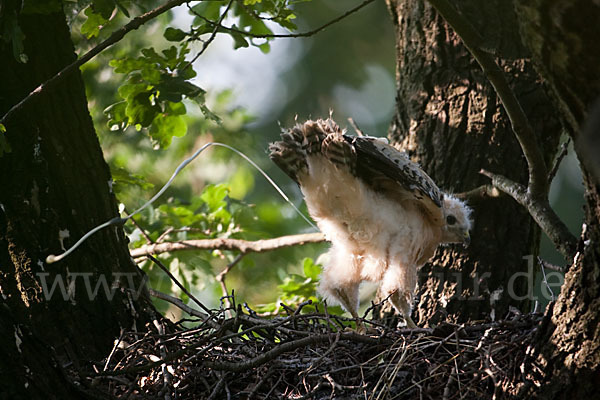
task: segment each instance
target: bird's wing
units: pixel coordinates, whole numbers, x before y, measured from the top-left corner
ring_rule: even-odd
[[[355,137],[346,135],[332,119],[320,120],[299,124],[281,134],[282,141],[272,143],[269,147],[271,159],[296,182],[301,183],[299,178],[308,171],[307,156],[323,156],[339,168],[347,169],[351,174],[362,180],[375,191],[399,202],[412,201],[434,224],[442,226],[443,222],[442,204],[443,194],[437,186],[419,165],[411,161],[406,154],[389,145],[379,138],[361,136]]]
[[[443,216],[442,209],[443,193],[433,181],[417,163],[411,161],[406,154],[389,145],[379,138],[367,137],[355,137],[344,135],[345,141],[353,146],[356,160],[353,172],[376,191],[399,201],[414,201],[423,212],[427,213],[433,222],[438,225],[443,225]]]

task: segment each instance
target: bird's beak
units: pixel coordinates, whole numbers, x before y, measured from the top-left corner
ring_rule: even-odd
[[[471,239],[470,236],[469,232],[468,231],[464,233],[463,238],[463,244],[464,248],[467,248],[470,244]]]

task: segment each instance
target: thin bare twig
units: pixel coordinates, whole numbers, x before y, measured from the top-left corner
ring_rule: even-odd
[[[225,305],[228,310],[232,306],[226,284],[225,279],[226,276],[233,267],[239,263],[245,254],[241,253],[235,257],[233,261],[228,264],[225,269],[222,270],[215,278],[220,284]]]
[[[104,50],[109,47],[118,42],[129,32],[137,29],[144,24],[167,11],[190,0],[171,0],[156,8],[133,19],[128,23],[113,33],[105,40],[90,50],[84,55],[65,67],[59,72],[38,86],[23,99],[12,107],[4,114],[0,120],[0,124],[6,125],[7,120],[17,111],[34,98],[60,83],[73,72]]]
[[[349,117],[348,120],[348,121],[352,127],[356,132],[358,136],[365,136],[365,135],[355,122],[353,118]]]
[[[219,27],[229,11],[234,0],[230,0],[226,7],[226,8],[219,18],[219,19],[215,25],[211,35],[208,40],[204,42],[202,47],[200,51],[185,65],[184,70],[191,66],[206,50],[210,44],[215,38],[217,34]],[[191,9],[191,8],[188,2],[188,8]]]
[[[161,261],[149,254],[146,256],[151,260],[165,272],[169,277],[182,291],[184,293],[198,305],[206,312],[210,314],[210,310],[205,306],[190,292],[186,289],[184,285],[179,282],[175,277]]]
[[[577,239],[570,232],[566,226],[551,207],[547,198],[537,199],[533,199],[526,187],[503,176],[495,174],[485,170],[479,172],[491,179],[493,185],[510,196],[529,211],[528,212],[565,258],[570,259],[574,254],[576,250]]]
[[[494,186],[490,184],[482,185],[471,190],[465,192],[459,193],[454,194],[454,196],[460,199],[465,200],[469,202],[473,202],[485,198],[496,197],[500,197],[500,191]]]
[[[564,273],[565,272],[565,268],[561,266],[553,264],[545,260],[540,257],[538,257],[538,261],[540,265],[544,268]]]
[[[571,142],[571,138],[570,137],[562,144],[560,152],[555,161],[554,165],[548,174],[548,182],[552,182],[559,168],[562,161],[567,154],[568,152],[568,147]]]
[[[165,400],[171,400],[171,395],[170,391],[172,379],[172,376],[169,370],[169,366],[166,362],[161,365],[161,371],[163,375],[163,388],[162,390],[165,394]],[[161,320],[161,322],[154,318],[153,323],[157,330],[160,336],[165,336],[165,329],[164,324]],[[163,338],[158,341],[161,359],[166,359],[167,355],[167,350]]]
[[[139,224],[137,220],[132,217],[130,219],[134,226],[140,231],[142,235],[146,240],[147,244],[151,244],[155,243],[150,236],[146,233],[145,229]],[[128,215],[129,213],[126,208],[125,209],[124,207],[123,212]]]
[[[198,317],[202,319],[205,323],[211,326],[212,328],[219,329],[221,326],[212,319],[212,316],[199,311],[192,308],[186,304],[180,299],[158,291],[148,287],[149,294],[154,297],[168,302],[174,305],[183,311],[192,316]]]
[[[284,236],[276,238],[253,241],[226,238],[187,240],[176,242],[170,242],[158,243],[151,245],[145,245],[139,248],[131,250],[130,254],[134,258],[170,252],[196,250],[232,250],[239,251],[243,254],[253,252],[265,252],[287,247],[312,243],[320,243],[325,241],[323,233],[310,233],[308,234],[303,234]]]

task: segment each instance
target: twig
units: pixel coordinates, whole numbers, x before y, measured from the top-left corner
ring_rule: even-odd
[[[170,303],[181,309],[183,311],[192,316],[199,317],[206,323],[212,327],[216,329],[222,328],[219,324],[212,320],[212,316],[201,312],[190,307],[186,304],[180,299],[158,291],[148,287],[149,294],[152,296]]]
[[[465,200],[470,202],[474,202],[483,198],[495,198],[500,196],[501,192],[494,186],[490,184],[485,184],[487,185],[482,185],[471,190],[464,192],[454,194],[454,196],[462,200]]]
[[[171,233],[176,230],[173,227],[169,227],[159,236],[155,242],[151,242],[154,243],[160,243]]]
[[[186,289],[184,285],[182,285],[161,261],[151,255],[146,256],[151,260],[165,272],[169,277],[184,293],[198,305],[206,312],[210,314],[210,310],[206,307],[190,292]]]
[[[353,118],[349,117],[348,120],[348,121],[353,128],[356,132],[358,136],[365,136],[363,132],[358,126],[355,122]]]
[[[321,355],[317,360],[313,361],[309,367],[298,374],[302,375],[306,375],[318,366],[324,358],[328,356],[336,347],[338,343],[340,336],[340,331],[338,331],[333,342],[326,352]]]
[[[281,248],[312,243],[320,243],[325,241],[323,233],[310,233],[308,234],[303,234],[284,236],[276,238],[253,241],[225,238],[188,240],[176,242],[167,242],[150,245],[145,245],[139,248],[131,250],[130,254],[133,258],[137,258],[150,255],[155,255],[168,252],[191,250],[235,250],[239,251],[243,254],[253,252],[263,252],[275,250]]]
[[[107,370],[112,358],[121,342],[122,342],[125,330],[121,329],[120,335],[118,339],[114,341],[114,345],[108,357],[104,366],[103,371]]]
[[[220,378],[218,382],[215,386],[213,390],[208,398],[209,400],[216,399],[221,390],[225,384],[225,378],[227,377],[228,373],[223,373]]]
[[[230,27],[223,26],[197,13],[190,7],[191,12],[208,23],[214,26],[221,30],[237,33],[247,37],[260,38],[294,38],[309,37],[314,35],[345,18],[358,11],[367,5],[375,1],[376,0],[365,0],[364,2],[319,27],[309,31],[295,34],[257,34]]]
[[[575,253],[577,240],[550,206],[547,197],[543,198],[533,199],[526,187],[503,176],[495,174],[485,170],[479,172],[491,179],[493,185],[509,195],[520,204],[527,209],[531,216],[554,244],[554,245],[566,259],[570,259]]]
[[[568,152],[568,147],[571,142],[571,138],[569,136],[568,139],[562,144],[560,152],[556,159],[556,160],[553,166],[548,175],[548,182],[552,182],[559,168],[562,161],[567,154]]]
[[[141,226],[137,221],[137,220],[132,217],[130,219],[135,227],[140,230],[140,231],[142,235],[146,240],[148,244],[152,244],[155,243]],[[129,213],[125,207],[123,210],[123,211],[125,214],[129,214]]]
[[[165,394],[165,400],[171,400],[171,395],[169,389],[171,386],[172,376],[168,368],[168,364],[164,362],[161,366],[161,371],[163,375],[163,388],[162,390]],[[159,340],[159,349],[161,356],[163,360],[167,357],[166,347],[163,338],[162,338],[165,334],[164,324],[156,319],[154,319],[153,323],[157,329],[159,334],[161,337]]]
[[[247,370],[264,364],[274,359],[281,354],[303,347],[323,342],[333,340],[336,334],[322,334],[309,336],[296,340],[280,344],[276,347],[254,358],[240,362],[227,362],[205,361],[202,363],[206,368],[210,368],[221,371],[238,372],[248,371]],[[341,333],[341,339],[370,343],[375,343],[379,340],[351,332]]]
[[[220,284],[225,305],[227,309],[231,308],[231,302],[229,299],[229,295],[226,284],[225,279],[226,276],[233,267],[239,263],[245,254],[241,253],[236,256],[234,260],[227,265],[225,269],[218,274],[215,278]]]
[[[187,63],[183,69],[184,70],[191,66],[206,50],[207,48],[217,35],[218,29],[231,7],[233,0],[230,0],[226,7],[224,11],[219,18],[218,22],[216,23],[209,39],[203,43],[201,50]],[[188,4],[188,8],[190,8],[189,3]]]
[[[0,124],[6,125],[6,121],[17,111],[34,98],[50,89],[65,79],[71,73],[77,70],[80,66],[84,64],[101,52],[119,41],[129,32],[138,28],[147,22],[169,10],[190,0],[170,0],[164,4],[146,13],[134,18],[128,23],[110,35],[111,36],[90,50],[80,58],[65,67],[59,72],[38,86],[23,99],[12,107],[4,114],[0,120]]]
[[[539,264],[541,268],[543,277],[543,282],[550,293],[551,295],[551,300],[553,303],[556,299],[554,293],[551,288],[547,280],[544,264],[540,262]],[[539,261],[539,256],[538,259]]]
[[[551,263],[545,260],[540,257],[538,257],[538,261],[542,267],[548,269],[564,273],[565,271],[565,267],[559,266]]]

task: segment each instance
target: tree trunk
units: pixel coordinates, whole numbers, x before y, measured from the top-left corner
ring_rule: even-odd
[[[64,366],[81,367],[90,359],[98,359],[108,354],[121,329],[142,328],[154,311],[147,299],[142,272],[131,262],[123,229],[112,227],[96,233],[71,255],[60,262],[49,265],[45,263],[46,255],[60,253],[95,226],[117,216],[117,204],[110,189],[111,177],[98,142],[89,113],[82,79],[78,70],[29,106],[18,111],[6,124],[6,138],[13,151],[0,157],[0,252],[0,314],[2,361],[3,390],[7,393],[54,393],[57,398],[69,397],[72,392],[61,373]],[[0,115],[4,113],[41,83],[55,74],[76,58],[64,14],[60,13],[20,15],[18,22],[25,35],[25,51],[29,59],[26,64],[17,63],[8,44],[0,43]]]
[[[390,139],[420,163],[442,189],[455,193],[468,191],[490,182],[478,173],[482,168],[508,177],[523,184],[527,184],[527,165],[506,114],[493,88],[476,62],[453,31],[425,0],[387,0],[396,30],[397,56],[397,110],[389,133]],[[524,209],[508,196],[491,197],[489,191],[469,196],[468,201],[473,210],[472,245],[466,250],[453,246],[439,249],[433,259],[421,269],[415,315],[418,325],[434,324],[445,319],[456,322],[505,317],[511,306],[529,312],[532,287],[526,275],[532,274],[524,257],[538,254],[540,231]],[[481,32],[487,48],[505,60],[501,65],[526,113],[538,130],[545,160],[549,164],[555,155],[561,131],[559,121],[553,117],[549,100],[532,65],[525,59],[526,53],[519,43],[518,34],[512,27],[516,24],[515,15],[501,0],[483,3],[479,2],[461,2],[461,11]]]
[[[597,138],[583,146],[580,125],[589,118],[588,112],[600,94],[600,73],[598,67],[598,55],[600,51],[600,6],[597,2],[581,1],[570,2],[560,1],[535,0],[527,3],[516,3],[522,37],[525,44],[531,49],[532,57],[541,74],[552,89],[552,97],[568,132],[572,136],[582,166],[585,190],[585,225],[578,251],[568,272],[561,293],[553,307],[548,310],[545,321],[541,329],[536,351],[537,361],[543,368],[544,373],[539,398],[588,399],[597,396],[600,373],[600,221],[600,178],[586,169],[589,160],[584,155],[589,154],[597,160],[600,151],[597,139],[600,129],[594,124],[586,134]],[[585,148],[591,144],[597,143],[594,149]]]

